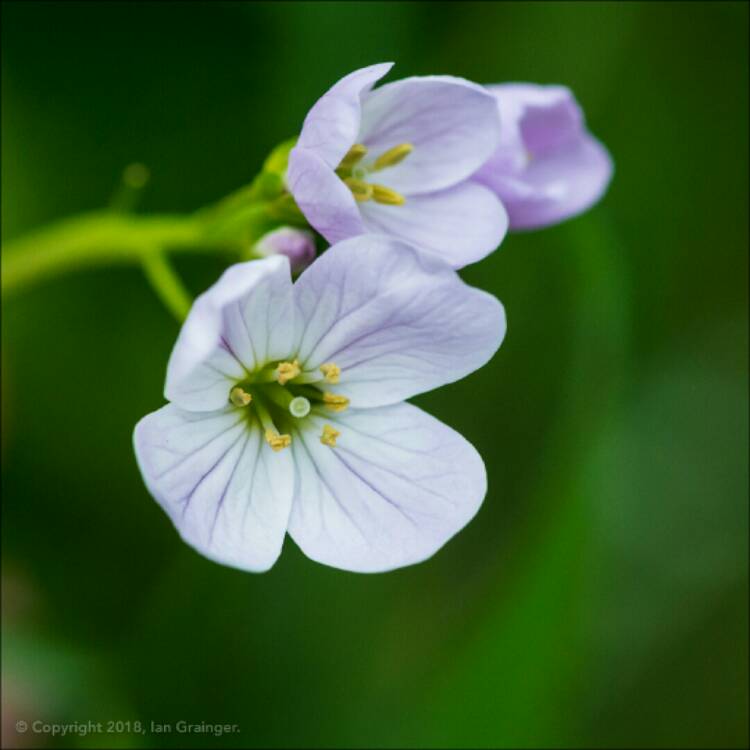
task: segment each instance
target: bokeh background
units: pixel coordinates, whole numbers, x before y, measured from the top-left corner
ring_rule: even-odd
[[[429,562],[386,575],[364,576],[328,569],[306,559],[289,539],[279,563],[266,575],[246,574],[211,563],[185,546],[143,486],[131,450],[131,430],[140,416],[160,406],[166,361],[178,329],[135,267],[91,270],[53,279],[3,299],[2,445],[3,743],[4,747],[367,747],[746,746],[748,739],[748,286],[748,6],[744,3],[390,3],[7,3],[2,6],[2,233],[6,241],[55,219],[107,204],[124,165],[139,160],[153,173],[141,210],[189,212],[249,182],[272,145],[296,133],[309,106],[331,83],[354,68],[389,59],[398,62],[392,77],[446,72],[482,82],[529,81],[570,85],[616,161],[616,176],[606,199],[587,215],[553,229],[509,236],[496,254],[462,273],[467,280],[499,296],[506,306],[510,331],[497,357],[477,374],[415,401],[469,437],[487,461],[490,491],[477,518]],[[58,737],[15,730],[16,721],[142,722],[149,731]],[[206,288],[223,269],[216,257],[177,260],[193,292]],[[220,736],[175,731],[177,721],[238,724],[239,732]],[[174,728],[161,734],[149,730],[151,721]]]

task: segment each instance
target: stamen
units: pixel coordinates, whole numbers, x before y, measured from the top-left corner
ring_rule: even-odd
[[[278,452],[287,447],[291,444],[291,436],[288,434],[279,434],[274,432],[273,430],[267,429],[265,432],[265,439],[274,452]]]
[[[404,160],[413,150],[413,145],[409,143],[403,143],[388,150],[377,157],[372,167],[373,171],[377,171],[397,164]]]
[[[321,443],[330,447],[335,447],[337,438],[341,433],[326,423],[323,428],[323,432],[320,438]]]
[[[294,397],[289,404],[289,411],[295,418],[302,418],[308,415],[311,409],[311,405],[308,399],[302,396]]]
[[[405,197],[399,193],[391,189],[381,185],[376,184],[372,184],[372,198],[378,203],[388,205],[403,205],[406,201]]]
[[[297,358],[292,362],[281,362],[276,369],[276,378],[279,384],[284,385],[290,380],[291,380],[300,374],[301,370]]]
[[[280,434],[277,429],[265,405],[261,402],[264,400],[259,397],[253,402],[259,419],[264,429],[264,436],[266,441],[275,453],[287,447],[291,444],[291,436],[287,434]]]
[[[252,400],[252,395],[243,390],[240,386],[236,386],[230,390],[229,399],[233,405],[241,408],[249,405]]]
[[[349,150],[340,163],[339,168],[350,168],[361,160],[366,155],[368,151],[367,147],[362,144],[354,144]]]
[[[344,179],[345,184],[348,186],[356,201],[362,202],[366,201],[373,197],[373,186],[359,179],[348,177]]]
[[[319,369],[323,374],[326,382],[333,384],[338,384],[341,372],[340,368],[335,363],[331,362],[322,364]]]
[[[326,392],[324,392],[323,397],[324,402],[328,408],[335,412],[341,412],[346,410],[349,405],[349,399],[343,395]]]

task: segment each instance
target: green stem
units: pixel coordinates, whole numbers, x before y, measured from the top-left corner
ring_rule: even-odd
[[[146,276],[157,295],[179,322],[183,322],[188,313],[192,303],[191,297],[166,256],[158,248],[150,252],[144,254],[142,260],[143,268]]]
[[[153,254],[211,251],[204,237],[203,224],[191,216],[175,216],[163,215],[140,217],[106,211],[101,211],[66,219],[5,244],[2,259],[2,293],[10,293],[54,275],[80,268],[116,264],[136,264]],[[223,249],[236,252],[236,248],[226,245]]]
[[[129,165],[123,172],[120,185],[108,209],[71,217],[3,244],[2,265],[2,293],[9,294],[49,277],[80,268],[118,264],[141,263],[157,293],[176,315],[182,316],[189,297],[166,259],[166,254],[190,252],[226,253],[235,260],[254,257],[252,247],[263,234],[282,223],[307,226],[303,216],[285,187],[283,178],[289,153],[297,139],[290,139],[278,145],[267,158],[261,171],[252,182],[214,204],[189,215],[162,215],[139,217],[130,214],[149,179],[149,170],[139,162]]]
[[[244,186],[226,196],[217,202],[213,204],[200,209],[199,214],[213,219],[214,218],[223,214],[231,213],[238,206],[246,206],[249,204],[257,202],[258,192],[256,185],[257,179],[253,183]]]

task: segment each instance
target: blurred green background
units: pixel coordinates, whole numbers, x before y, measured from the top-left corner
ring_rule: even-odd
[[[296,133],[309,106],[338,78],[359,66],[395,59],[393,77],[446,72],[482,82],[528,81],[569,84],[616,161],[616,176],[606,199],[587,215],[547,231],[509,236],[496,254],[462,273],[468,281],[496,294],[506,306],[510,331],[498,355],[481,372],[415,401],[469,437],[486,460],[491,489],[477,518],[429,562],[386,575],[364,576],[328,569],[306,559],[289,539],[276,567],[259,577],[215,565],[185,546],[142,484],[131,450],[131,428],[142,415],[160,406],[166,362],[178,328],[135,268],[91,270],[54,279],[3,300],[2,347],[3,747],[35,747],[333,747],[746,746],[748,739],[748,287],[748,5],[744,3],[163,3],[5,3],[2,7],[2,238],[108,202],[123,166],[138,159],[153,171],[143,210],[189,212],[250,181],[273,144]],[[15,730],[15,722],[170,722],[173,732],[121,732],[61,738]],[[223,269],[218,258],[177,260],[193,292],[206,288]],[[221,735],[176,732],[177,721],[238,724],[240,732]]]

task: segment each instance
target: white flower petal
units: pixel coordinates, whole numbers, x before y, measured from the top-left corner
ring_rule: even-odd
[[[520,179],[512,176],[503,184],[501,176],[497,181],[498,187],[497,192],[507,204],[513,230],[536,229],[550,226],[580,214],[590,208],[602,198],[610,182],[614,169],[612,159],[605,147],[592,136],[584,135],[575,146],[545,158],[532,162]],[[514,189],[519,181],[525,187],[525,191]]]
[[[588,209],[602,197],[613,175],[613,161],[605,147],[587,132],[581,107],[567,87],[517,83],[491,86],[487,89],[496,97],[502,128],[501,142],[496,152],[473,177],[496,193],[508,210],[511,230],[537,229],[559,223]]]
[[[258,425],[249,428],[246,412],[231,408],[209,413],[186,412],[170,404],[143,418],[135,428],[134,443],[137,460],[148,489],[168,514],[184,540],[202,554],[218,562],[249,571],[263,571],[271,567],[280,554],[291,507],[294,484],[294,468],[289,450],[274,454],[263,439]]]
[[[341,368],[340,384],[334,390],[350,398],[354,407],[370,407],[399,402],[416,394],[462,378],[485,363],[499,347],[505,332],[505,317],[501,304],[491,295],[466,285],[449,266],[400,242],[383,236],[365,235],[341,242],[324,253],[296,282],[294,292],[300,322],[297,355],[306,370],[314,370],[331,360]]]
[[[463,79],[447,76],[411,77],[387,84],[362,96],[362,118],[359,140],[369,148],[368,157],[374,157],[402,143],[411,143],[414,147],[412,153],[397,165],[378,172],[376,181],[407,195],[426,193],[454,186],[474,173],[495,151],[500,139],[500,121],[494,97],[482,87]]]
[[[351,192],[338,175],[313,152],[297,147],[291,150],[287,175],[288,187],[301,211],[310,224],[331,243],[364,233],[365,230],[360,212]]]
[[[294,339],[295,317],[289,261],[285,256],[275,256],[266,259],[237,264],[227,269],[217,283],[196,299],[182,328],[169,360],[164,397],[185,409],[197,411],[211,411],[222,408],[226,404],[232,383],[269,361],[286,357],[289,353]]]
[[[421,249],[435,254],[454,268],[459,268],[484,258],[499,246],[508,229],[508,217],[503,205],[493,191],[482,185],[468,181],[449,189],[429,194],[408,196],[404,205],[397,206],[379,204],[373,201],[361,204],[360,210],[365,226],[370,232],[386,234],[406,241]]]
[[[361,96],[389,71],[394,63],[383,63],[373,65],[354,71],[337,82],[315,103],[306,116],[297,146],[315,154],[332,169],[336,168],[343,157],[355,141],[360,127],[361,105]]]
[[[313,430],[306,430],[294,439],[292,447],[299,479],[289,523],[289,533],[307,556],[324,564],[359,572],[385,571],[422,561],[436,552],[475,515],[486,493],[486,476],[483,462],[474,448],[459,434],[419,409],[407,403],[382,408],[347,412],[332,419],[316,419],[319,429],[325,421],[340,432],[335,448],[323,445]]]

